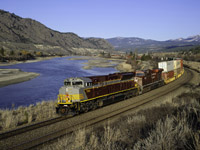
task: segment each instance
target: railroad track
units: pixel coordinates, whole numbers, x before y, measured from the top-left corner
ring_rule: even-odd
[[[136,97],[117,103],[93,111],[73,117],[69,118],[60,117],[44,122],[39,123],[30,127],[27,127],[18,131],[16,130],[9,133],[4,133],[4,135],[0,136],[0,149],[28,149],[33,148],[36,146],[57,138],[72,132],[82,127],[88,127],[105,121],[109,119],[120,115],[141,106],[154,100],[155,99],[167,94],[187,83],[192,79],[193,75],[191,71],[186,70],[183,76],[171,83],[158,89],[152,91]]]
[[[6,132],[0,134],[0,140],[8,138],[19,134],[33,130],[39,128],[46,126],[47,126],[56,122],[58,122],[64,120],[68,118],[71,118],[69,117],[61,116],[63,117],[58,117],[44,121],[36,123],[23,127],[16,129]]]

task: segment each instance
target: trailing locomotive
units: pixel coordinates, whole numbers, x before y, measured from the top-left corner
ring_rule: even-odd
[[[137,70],[133,72],[116,73],[107,75],[99,76],[82,77],[74,78],[69,78],[64,80],[64,86],[61,87],[59,91],[57,107],[56,108],[56,112],[62,114],[77,114],[81,112],[86,112],[90,110],[95,109],[102,106],[107,103],[114,102],[118,100],[127,99],[134,96],[144,93],[169,83],[182,75],[184,71],[182,63],[182,60],[175,60],[173,61],[161,62],[158,64],[159,68],[150,70],[151,69],[145,70]]]

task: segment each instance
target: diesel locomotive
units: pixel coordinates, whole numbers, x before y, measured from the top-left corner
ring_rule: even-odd
[[[57,107],[56,108],[56,112],[62,114],[76,114],[82,112],[87,112],[87,111],[101,107],[106,103],[110,102],[114,102],[118,99],[122,100],[123,99],[127,99],[134,96],[138,95],[164,85],[164,81],[162,79],[162,73],[163,69],[155,69],[151,70],[145,70],[133,72],[116,73],[107,75],[99,76],[82,77],[74,78],[69,78],[64,80],[64,86],[61,87],[59,91]]]

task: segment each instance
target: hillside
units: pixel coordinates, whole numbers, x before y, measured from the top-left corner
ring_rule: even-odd
[[[2,48],[10,50],[26,50],[41,51],[49,53],[59,53],[63,54],[80,53],[94,52],[99,50],[103,50],[108,51],[113,50],[113,48],[106,40],[98,38],[92,38],[84,39],[73,33],[63,33],[56,31],[53,30],[34,20],[26,18],[22,18],[14,14],[1,10],[0,11],[0,48]]]
[[[183,39],[185,38],[174,39],[176,40],[159,41],[147,39],[148,40],[144,39],[135,37],[119,37],[111,38],[107,39],[108,42],[113,45],[116,50],[127,51],[132,51],[136,49],[138,49],[139,52],[156,51],[174,51],[182,49],[187,49],[197,45],[200,45],[200,35],[195,35],[197,36],[193,36]]]

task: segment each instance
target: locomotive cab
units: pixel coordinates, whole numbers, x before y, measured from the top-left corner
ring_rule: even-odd
[[[83,77],[79,77],[81,78],[69,78],[64,80],[64,86],[62,86],[59,90],[58,98],[57,99],[58,101],[57,106],[56,108],[57,112],[62,111],[61,113],[65,113],[69,107],[73,107],[74,108],[77,102],[79,102],[85,99],[84,91],[85,87],[87,87],[92,86],[92,82],[91,79]]]

